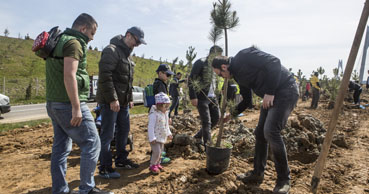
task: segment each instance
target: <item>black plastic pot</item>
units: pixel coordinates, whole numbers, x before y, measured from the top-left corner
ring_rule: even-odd
[[[207,154],[206,163],[206,168],[209,174],[219,174],[227,170],[229,164],[231,153],[231,148],[227,148],[213,147],[207,146],[206,149],[206,156]]]

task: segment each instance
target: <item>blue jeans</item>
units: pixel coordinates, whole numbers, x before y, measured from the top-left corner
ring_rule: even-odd
[[[61,193],[68,193],[69,191],[68,184],[65,178],[67,169],[67,157],[72,149],[72,141],[76,143],[80,148],[81,152],[80,167],[80,179],[79,194],[87,194],[91,189],[95,187],[94,176],[94,171],[95,171],[101,146],[100,141],[93,117],[86,103],[81,102],[82,122],[79,127],[72,127],[70,123],[72,116],[72,107],[70,103],[54,102],[47,102],[47,112],[52,121],[54,132],[54,138],[52,150],[51,161],[52,189],[52,194]]]
[[[101,125],[101,132],[100,134],[101,142],[100,165],[100,169],[107,167],[112,167],[112,153],[110,149],[110,144],[116,134],[115,138],[116,150],[117,158],[115,159],[115,163],[120,163],[124,162],[127,158],[129,153],[126,149],[127,140],[130,129],[129,108],[128,106],[124,107],[121,106],[119,112],[115,112],[111,110],[109,104],[101,104],[101,118],[102,116]],[[115,134],[115,129],[117,131]]]
[[[277,173],[277,182],[288,180],[290,180],[290,170],[288,164],[286,149],[282,137],[280,133],[285,126],[289,116],[296,104],[298,99],[298,93],[297,86],[298,85],[294,84],[276,92],[272,108],[266,109],[261,108],[259,120],[258,124],[255,131],[256,142],[255,143],[254,168],[254,173],[259,175],[264,173],[268,152],[268,143],[269,145],[274,157],[275,168]]]
[[[218,123],[220,115],[219,110],[219,109],[216,98],[210,98],[210,100],[208,99],[202,100],[198,100],[198,103],[197,108],[200,116],[201,124],[201,128],[198,132],[194,137],[197,138],[203,138],[204,146],[210,140],[211,136],[211,129]]]
[[[175,97],[173,97],[172,101],[172,105],[171,105],[169,113],[169,117],[171,116],[171,112],[172,112],[174,108],[174,115],[178,115],[179,100],[179,96]]]

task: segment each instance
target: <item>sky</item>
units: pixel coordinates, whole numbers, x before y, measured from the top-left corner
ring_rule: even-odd
[[[170,62],[177,57],[186,63],[186,52],[191,45],[197,53],[197,59],[207,55],[212,44],[208,37],[211,28],[210,17],[213,2],[218,0],[77,0],[73,1],[61,0],[50,0],[46,1],[36,0],[29,1],[23,0],[1,0],[0,13],[0,34],[4,35],[5,28],[9,30],[9,37],[15,37],[29,35],[34,38],[43,31],[47,31],[56,25],[63,29],[70,27],[77,16],[81,13],[88,13],[96,19],[98,27],[94,40],[89,43],[92,47],[96,47],[100,50],[107,45],[112,37],[119,34],[125,34],[126,30],[133,26],[138,26],[144,30],[147,45],[141,45],[133,50],[136,55],[157,60],[162,59]],[[322,66],[329,77],[333,76],[333,68],[337,67],[338,62],[341,58],[345,67],[364,4],[365,0],[229,0],[232,4],[231,9],[237,12],[240,21],[239,25],[228,33],[229,43],[229,56],[234,56],[242,49],[255,45],[262,50],[279,58],[284,66],[296,73],[299,68],[308,79],[312,71]],[[359,70],[363,50],[360,48],[354,69]],[[224,37],[216,43],[224,48]]]

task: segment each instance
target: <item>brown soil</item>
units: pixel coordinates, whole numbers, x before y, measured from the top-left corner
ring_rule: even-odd
[[[96,184],[100,188],[114,191],[116,193],[253,193],[270,194],[273,189],[276,176],[272,161],[268,160],[264,181],[260,186],[246,185],[236,179],[236,175],[252,169],[252,154],[248,154],[252,148],[252,135],[246,135],[243,139],[237,138],[236,125],[231,124],[226,128],[226,136],[233,140],[234,146],[228,170],[219,175],[209,175],[206,170],[206,155],[201,148],[194,148],[193,145],[182,146],[171,143],[166,144],[168,154],[173,161],[165,167],[165,171],[155,176],[148,171],[150,146],[147,140],[147,115],[142,115],[131,118],[131,131],[134,136],[134,149],[129,157],[140,164],[140,168],[133,170],[116,170],[123,176],[119,179],[113,180],[107,180],[95,177]],[[50,161],[53,132],[50,124],[45,123],[33,128],[25,127],[0,134],[0,193],[28,193],[36,194],[51,193]],[[369,106],[366,110],[358,109],[349,103],[345,102],[344,110],[339,118],[336,135],[329,154],[321,180],[318,193],[333,193],[337,194],[356,193],[369,193],[369,134],[368,130],[369,122]],[[310,192],[310,183],[321,144],[322,133],[318,133],[304,124],[306,119],[311,119],[315,122],[322,122],[321,131],[327,128],[331,112],[327,108],[328,102],[321,101],[318,110],[308,109],[309,102],[300,102],[292,114],[284,136],[289,154],[292,180],[291,193],[303,194]],[[78,190],[79,180],[79,151],[78,146],[74,145],[73,150],[68,159],[68,167],[67,178],[71,189]],[[174,119],[177,128],[172,130],[177,134],[193,135],[199,127],[198,119],[195,112],[190,121],[179,124],[179,118]],[[259,114],[259,110],[245,111],[245,116],[241,117],[237,125],[242,124],[251,131],[256,127]],[[363,99],[369,99],[369,94],[364,94]]]

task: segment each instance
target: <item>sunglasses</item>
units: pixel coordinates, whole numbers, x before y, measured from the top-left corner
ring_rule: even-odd
[[[135,41],[136,45],[140,45],[141,43],[135,35],[132,35]]]

